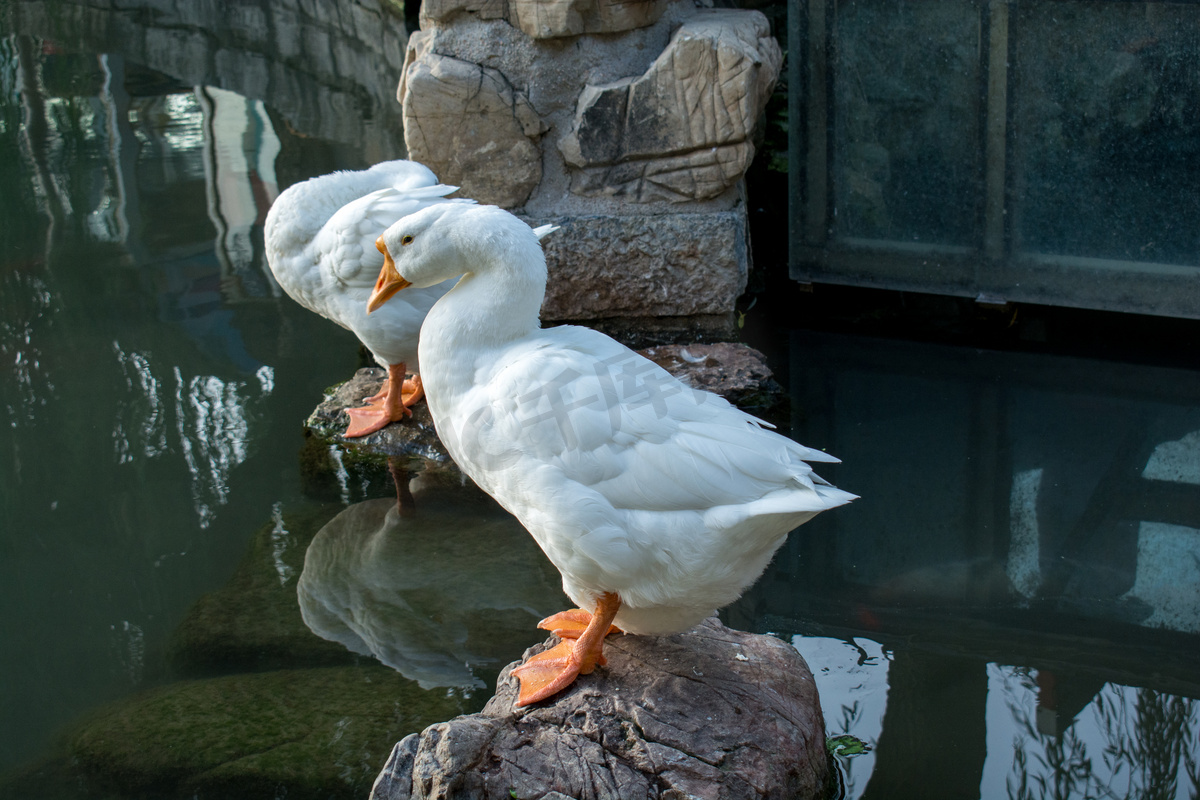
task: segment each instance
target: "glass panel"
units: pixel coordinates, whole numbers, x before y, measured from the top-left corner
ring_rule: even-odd
[[[982,79],[980,13],[976,3],[957,0],[915,3],[864,1],[839,4],[835,23],[834,88],[834,228],[836,236],[977,247],[983,194],[981,160]]]
[[[1014,20],[1013,127],[1014,182],[1015,244],[1019,252],[1134,261],[1195,265],[1200,247],[1200,65],[1200,8],[1194,5],[1082,2],[1053,2],[1018,6]]]

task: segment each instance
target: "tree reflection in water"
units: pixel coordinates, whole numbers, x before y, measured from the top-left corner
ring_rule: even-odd
[[[1200,756],[1200,708],[1194,700],[1150,689],[1107,684],[1063,731],[1052,730],[1038,710],[1029,712],[1040,689],[1036,674],[1026,670],[992,666],[992,687],[1003,686],[1013,726],[1013,751],[1011,772],[1005,780],[1009,797],[1019,800],[1082,798],[1090,797],[1163,799],[1194,798],[1200,786],[1196,757]]]

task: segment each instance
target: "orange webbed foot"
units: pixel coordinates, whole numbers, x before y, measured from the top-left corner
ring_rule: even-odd
[[[518,678],[520,687],[516,706],[524,706],[549,698],[567,688],[582,671],[582,662],[575,652],[576,641],[564,640],[553,648],[531,657],[523,664],[513,669],[512,674]]]
[[[418,374],[411,379],[405,379],[405,363],[389,366],[389,375],[379,393],[367,399],[367,405],[361,407],[345,409],[351,421],[344,434],[344,438],[357,438],[380,430],[389,424],[413,416],[410,407],[424,397],[424,391]]]
[[[549,698],[567,688],[581,674],[589,674],[597,666],[605,663],[602,651],[604,637],[617,630],[611,623],[621,605],[617,594],[607,593],[599,597],[594,615],[578,609],[556,614],[542,621],[538,626],[551,630],[565,640],[548,650],[532,657],[512,671],[521,683],[516,706],[524,706]]]

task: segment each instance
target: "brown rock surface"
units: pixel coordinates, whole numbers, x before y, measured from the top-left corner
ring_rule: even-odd
[[[609,662],[551,701],[522,709],[513,707],[518,685],[507,667],[500,675],[496,694],[481,712],[433,725],[398,742],[375,784],[371,800],[557,798],[630,800],[634,798],[823,798],[829,773],[823,720],[813,677],[796,650],[776,638],[730,630],[713,618],[687,633],[664,637],[612,635],[604,648]],[[526,656],[549,645],[532,647]]]
[[[784,400],[783,390],[773,378],[773,373],[767,365],[763,354],[745,344],[737,343],[717,343],[713,344],[669,345],[651,347],[639,352],[693,387],[718,394],[741,408],[752,412],[774,406]]]

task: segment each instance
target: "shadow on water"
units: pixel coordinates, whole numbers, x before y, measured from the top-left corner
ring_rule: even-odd
[[[561,602],[555,574],[518,527],[491,505],[417,492],[424,518],[397,518],[387,476],[343,482],[336,498],[305,493],[299,426],[328,386],[349,376],[360,360],[354,337],[282,297],[262,258],[262,218],[279,190],[314,173],[361,166],[402,153],[394,88],[405,38],[403,21],[368,0],[353,4],[243,3],[232,6],[135,0],[114,13],[93,2],[0,2],[0,364],[0,642],[0,795],[18,797],[362,796],[395,740],[432,722],[481,707],[501,666],[539,638],[532,621]],[[850,733],[872,746],[866,754],[839,758],[846,797],[1193,797],[1197,786],[1200,679],[1200,385],[1194,361],[1164,358],[1151,340],[1102,357],[1067,346],[994,347],[965,336],[898,337],[877,297],[819,289],[778,314],[761,342],[791,388],[794,435],[845,460],[823,473],[863,499],[816,520],[791,538],[761,581],[723,616],[733,625],[789,638],[817,674],[830,734]],[[883,310],[840,320],[824,306],[831,297]],[[513,572],[537,576],[519,588],[502,579]]]

